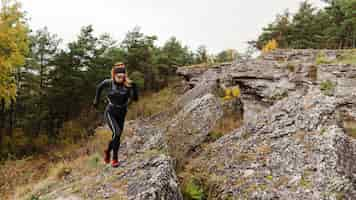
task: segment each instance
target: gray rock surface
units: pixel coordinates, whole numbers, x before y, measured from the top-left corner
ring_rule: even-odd
[[[318,88],[313,88],[305,95],[295,94],[286,99],[280,101],[260,114],[257,119],[247,123],[233,134],[220,139],[215,144],[211,145],[207,151],[195,162],[208,165],[208,172],[217,176],[224,176],[226,184],[219,186],[224,197],[230,196],[239,199],[335,199],[339,197],[346,199],[356,199],[356,189],[356,169],[355,165],[356,153],[356,140],[346,134],[337,119],[337,108],[345,103],[336,98],[323,95]]]
[[[257,59],[243,63],[238,63],[227,68],[223,66],[220,70],[229,75],[219,74],[223,81],[231,81],[231,85],[238,84],[242,91],[242,99],[245,114],[244,125],[230,134],[209,145],[200,156],[190,162],[191,168],[195,169],[192,173],[203,173],[208,175],[207,184],[215,181],[215,185],[207,185],[208,188],[214,188],[215,193],[210,191],[209,199],[306,199],[317,200],[356,199],[356,139],[354,133],[349,133],[347,124],[356,124],[355,66],[338,64],[317,65],[314,61],[320,51],[314,50],[294,50],[290,51],[277,51]],[[338,51],[324,51],[328,58],[332,60],[343,53]],[[329,80],[332,84],[324,82]]]
[[[195,148],[203,143],[207,138],[210,131],[216,124],[218,120],[222,117],[223,113],[222,106],[218,98],[209,93],[201,97],[196,99],[192,101],[188,104],[174,117],[169,121],[166,131],[168,139],[168,145],[171,153],[173,157],[174,157],[182,164],[188,156]]]

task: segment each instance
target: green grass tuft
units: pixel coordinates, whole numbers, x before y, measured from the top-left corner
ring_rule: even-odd
[[[291,64],[292,63],[288,63],[287,66],[286,66],[289,72],[295,72],[295,65]]]
[[[189,200],[201,200],[205,199],[204,189],[203,188],[199,182],[199,181],[194,178],[192,178],[187,184],[184,189],[183,193],[184,197],[184,199]]]
[[[320,83],[320,90],[326,95],[331,96],[333,93],[335,87],[335,83],[331,82],[333,81],[328,80],[326,81],[324,81]]]
[[[315,62],[317,65],[325,64],[329,64],[333,62],[329,60],[328,60],[324,52],[320,52],[317,56]]]
[[[348,135],[353,138],[356,139],[356,128],[350,128],[346,129],[347,136]]]
[[[272,175],[268,175],[267,177],[266,175],[266,179],[272,181],[273,180],[273,176]]]
[[[210,131],[208,137],[209,135],[209,139],[213,140],[211,141],[216,141],[217,140],[225,134],[219,131]]]
[[[97,153],[95,153],[95,154],[89,157],[88,162],[89,167],[96,168],[100,166],[101,160],[101,156]]]
[[[337,59],[335,62],[337,63],[346,64],[356,64],[356,50],[353,50],[349,52],[343,54],[339,57]]]

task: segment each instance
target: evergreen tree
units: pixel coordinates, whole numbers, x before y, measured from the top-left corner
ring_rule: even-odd
[[[298,11],[292,18],[287,11],[284,15],[278,15],[275,21],[264,28],[262,33],[255,42],[257,48],[262,49],[270,40],[275,39],[278,43],[280,48],[331,48],[356,48],[356,0],[325,0],[327,7],[318,10],[307,1],[302,2]]]

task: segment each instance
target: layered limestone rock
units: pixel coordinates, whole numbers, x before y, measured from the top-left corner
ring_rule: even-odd
[[[168,138],[168,142],[170,153],[180,162],[177,164],[182,164],[186,159],[184,158],[189,158],[188,154],[204,142],[207,138],[210,131],[216,124],[218,120],[222,117],[223,113],[223,109],[221,104],[218,98],[209,93],[202,97],[192,101],[181,110],[173,119],[169,121],[166,131]]]
[[[247,123],[233,134],[222,138],[212,145],[197,159],[193,161],[196,167],[203,166],[212,177],[219,176],[223,178],[218,190],[220,194],[216,197],[222,199],[230,197],[236,199],[356,199],[356,169],[355,165],[356,153],[356,140],[347,134],[338,116],[340,108],[349,103],[346,99],[326,96],[317,88],[311,88],[306,95],[296,94],[280,101],[260,114],[256,119]]]
[[[356,118],[355,66],[343,64],[325,64],[319,65],[314,61],[320,53],[318,50],[292,50],[290,51],[277,51],[263,56],[257,59],[222,67],[219,79],[232,85],[239,85],[242,94],[241,98],[245,112],[244,125],[232,133],[221,138],[207,147],[200,156],[192,160],[189,164],[190,173],[199,176],[204,175],[206,184],[203,188],[208,188],[208,199],[328,199],[356,199],[356,138],[355,134]],[[322,51],[331,60],[339,56],[343,51]]]

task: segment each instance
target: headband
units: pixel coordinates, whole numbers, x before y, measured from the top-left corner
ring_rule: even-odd
[[[114,70],[114,74],[121,73],[126,73],[126,69],[124,68],[120,68],[122,67],[118,68],[115,68]]]

